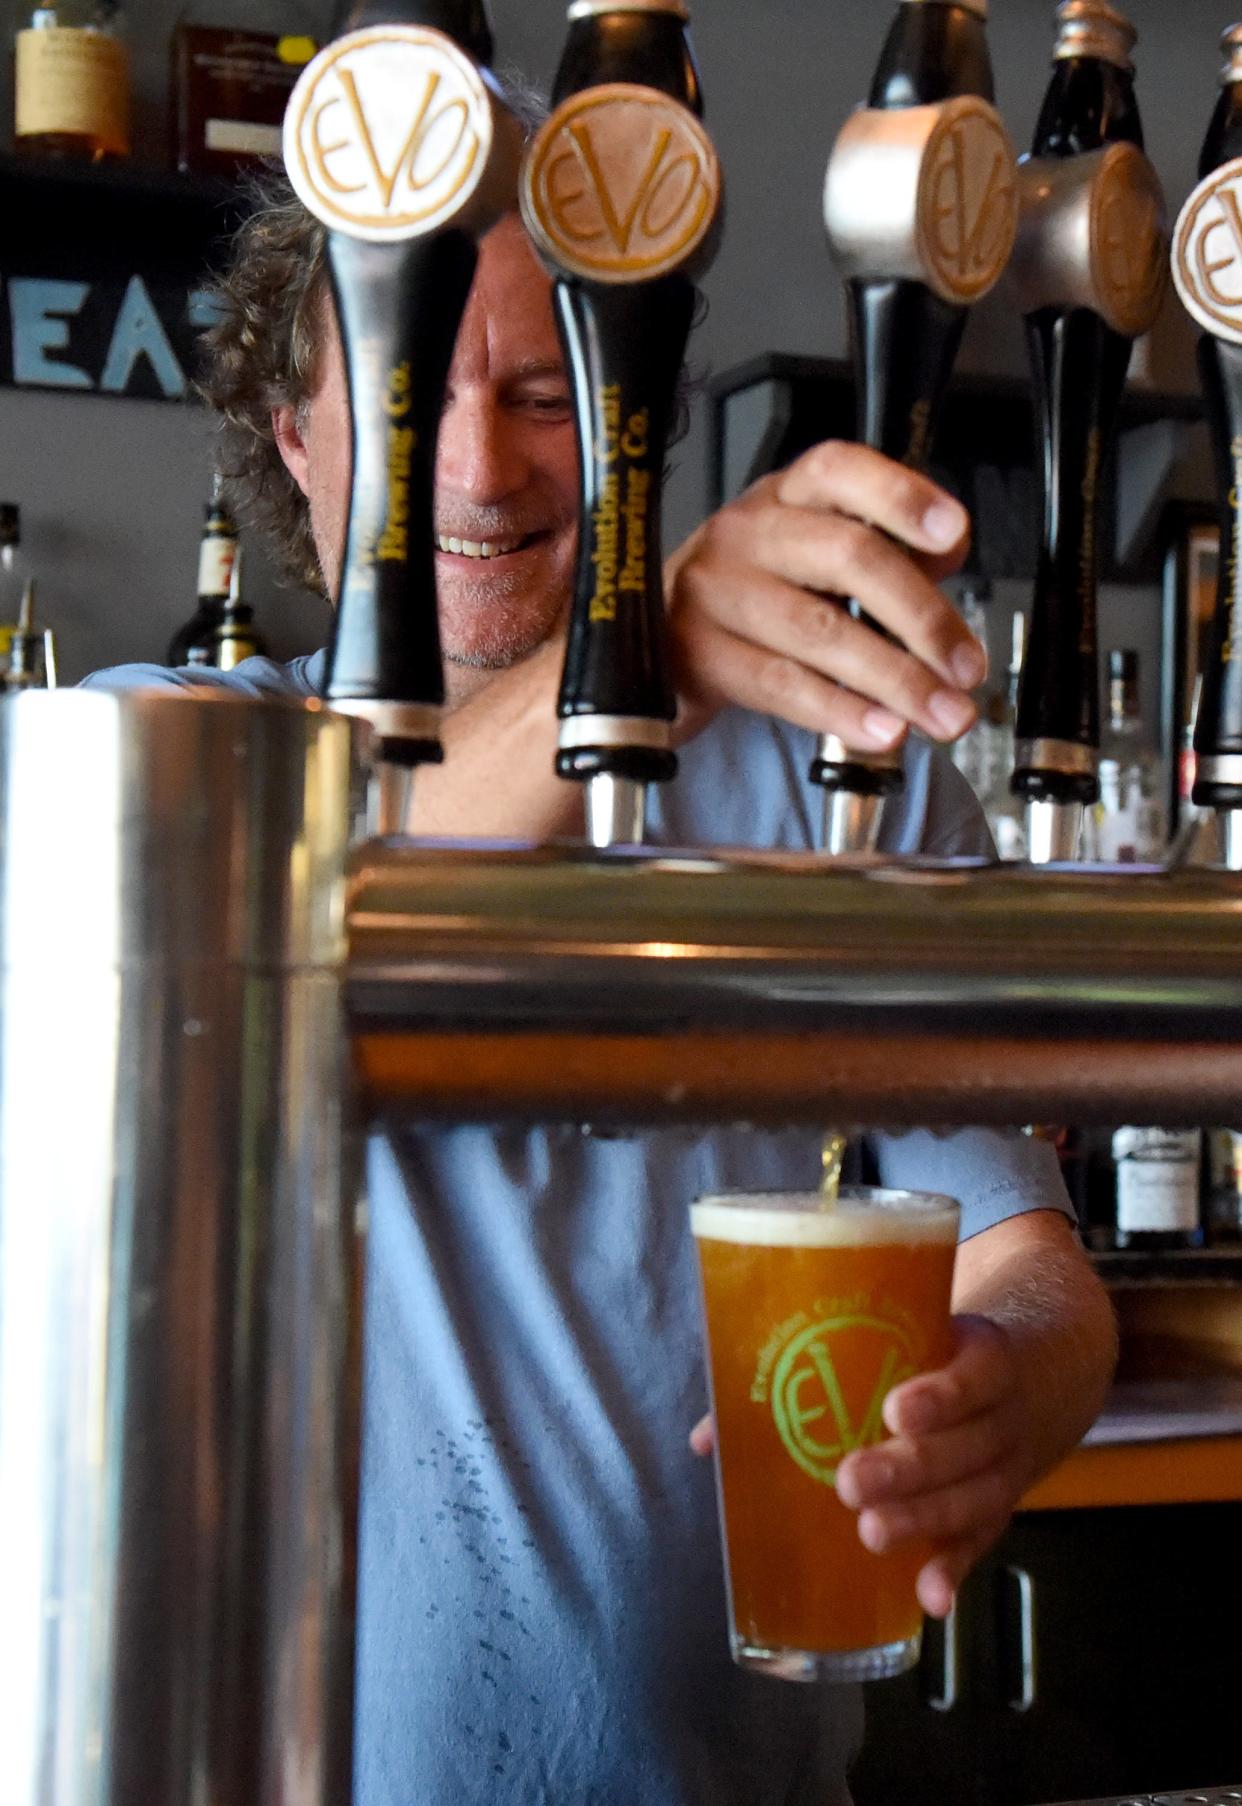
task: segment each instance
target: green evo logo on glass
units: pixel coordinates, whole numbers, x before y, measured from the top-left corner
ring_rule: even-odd
[[[779,1355],[772,1371],[770,1399],[774,1420],[784,1446],[801,1469],[819,1483],[835,1486],[838,1462],[851,1451],[883,1439],[882,1406],[887,1393],[918,1370],[910,1338],[898,1324],[875,1315],[851,1314],[827,1317],[797,1331]],[[834,1340],[848,1335],[850,1381],[844,1384],[833,1356]]]

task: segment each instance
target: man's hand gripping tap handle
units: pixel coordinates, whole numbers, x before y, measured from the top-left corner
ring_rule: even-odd
[[[1199,361],[1211,425],[1222,517],[1218,593],[1194,737],[1196,764],[1193,804],[1216,812],[1220,858],[1229,870],[1242,871],[1242,557],[1242,247],[1242,25],[1225,31],[1222,88],[1202,152],[1199,183],[1180,215],[1174,234],[1173,273],[1178,292],[1201,331]]]
[[[475,268],[477,238],[514,203],[522,143],[521,127],[499,98],[486,67],[493,47],[482,0],[358,0],[344,18],[343,29],[305,70],[287,109],[284,144],[286,167],[300,199],[328,228],[328,263],[342,337],[353,421],[353,480],[325,695],[332,707],[367,719],[374,731],[380,786],[379,832],[398,832],[405,826],[415,766],[441,760],[440,722],[444,693],[435,586],[433,488],[436,443],[450,359]]]
[[[1017,228],[1013,147],[992,105],[993,83],[985,32],[987,0],[902,0],[880,57],[868,102],[843,127],[830,157],[825,188],[825,217],[830,245],[847,288],[858,399],[859,437],[863,443],[916,470],[927,469],[941,404],[971,305],[998,281],[1008,260]],[[826,790],[825,847],[834,854],[875,849],[885,801],[903,788],[901,752],[861,754],[833,735],[823,737],[810,775]],[[847,603],[853,618],[866,619],[856,601]]]
[[[554,306],[573,393],[581,472],[579,552],[559,704],[558,774],[586,786],[588,833],[596,846],[642,842],[648,784],[670,780],[677,768],[671,732],[677,706],[665,648],[661,507],[664,462],[695,300],[694,278],[709,262],[719,221],[721,177],[714,149],[700,122],[701,102],[683,0],[575,0],[554,91],[554,112],[527,152],[520,199],[526,228],[554,278]]]
[[[1144,153],[1130,54],[1137,36],[1128,21],[1104,0],[1062,0],[1051,77],[1030,154],[1019,167],[1020,223],[1013,263],[1013,289],[1026,322],[1042,448],[1043,528],[1015,726],[1014,794],[1026,802],[1029,855],[1034,864],[1076,858],[1084,807],[1099,797],[1099,693],[1097,618],[1099,485],[1112,442],[1134,339],[1153,325],[1167,286],[1166,234],[1160,181]]]

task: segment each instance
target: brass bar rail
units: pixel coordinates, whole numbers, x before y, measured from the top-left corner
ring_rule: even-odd
[[[640,853],[453,845],[432,848],[392,842],[361,847],[350,875],[348,1003],[356,1064],[374,1110],[398,1106],[430,1118],[581,1120],[602,1124],[711,1119],[862,1124],[1234,1120],[1242,1095],[1242,885],[1226,872],[1071,872],[966,864],[826,860],[819,855]]]

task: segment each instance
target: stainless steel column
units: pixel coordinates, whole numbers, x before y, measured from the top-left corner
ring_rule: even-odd
[[[64,692],[22,696],[0,704],[0,1692],[0,1800],[7,1806],[344,1806],[349,1796],[360,1275],[354,1188],[344,1153],[341,1006],[345,848],[358,791],[350,725],[315,706]]]

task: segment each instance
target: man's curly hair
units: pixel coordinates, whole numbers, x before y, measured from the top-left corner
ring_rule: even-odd
[[[218,415],[218,465],[226,498],[238,515],[262,534],[288,577],[309,589],[323,591],[323,581],[312,535],[307,500],[280,457],[271,411],[283,405],[304,411],[315,388],[324,314],[330,294],[325,258],[326,230],[299,201],[282,170],[274,169],[253,184],[252,209],[236,236],[229,264],[217,281],[218,320],[204,335],[206,365],[198,387]]]

